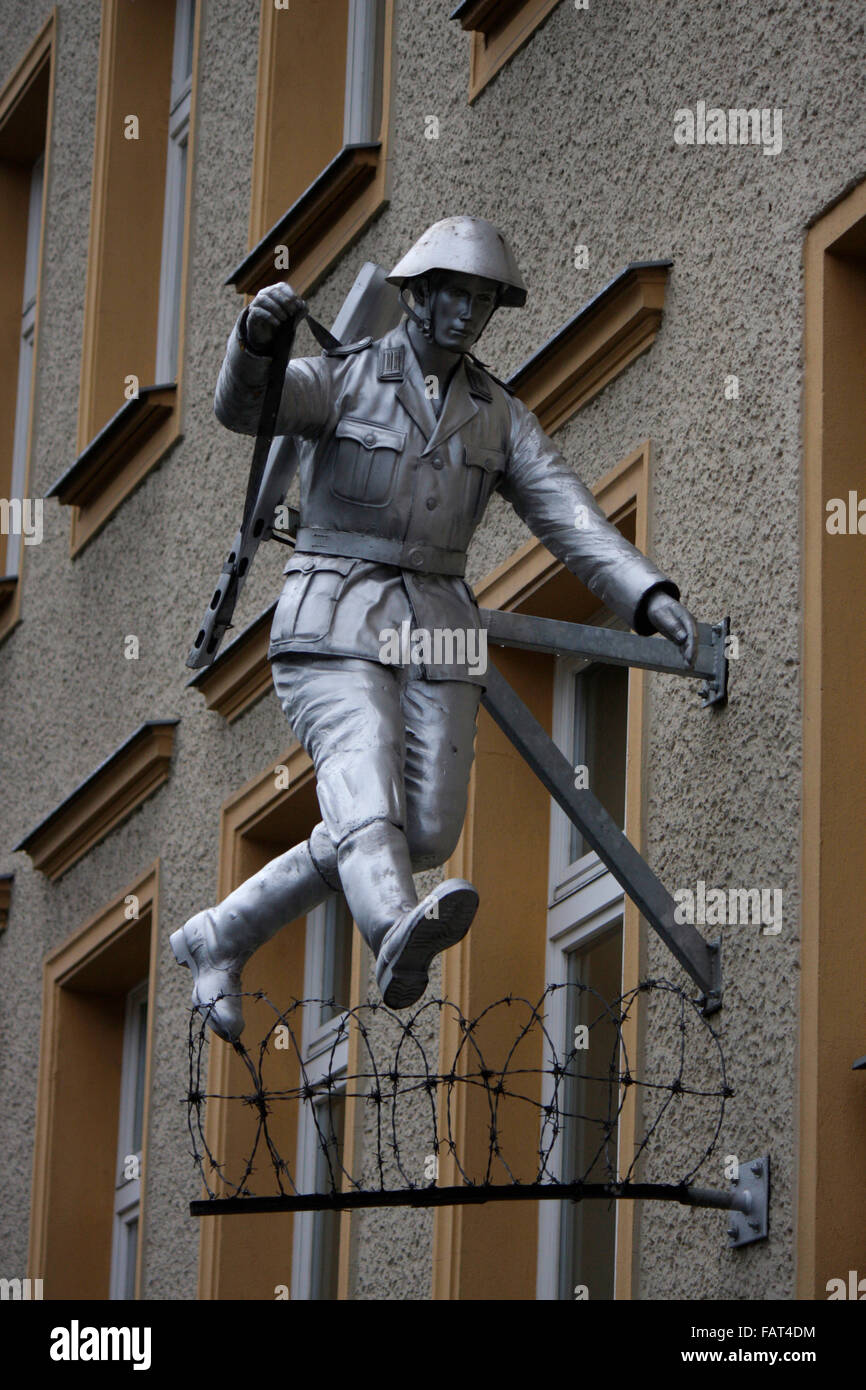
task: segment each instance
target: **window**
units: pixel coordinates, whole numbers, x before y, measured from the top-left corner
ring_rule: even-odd
[[[328,6],[299,5],[276,9],[273,0],[262,0],[259,69],[249,240],[252,249],[227,280],[243,293],[253,293],[275,279],[290,277],[298,291],[307,292],[385,203],[393,0],[328,0]]]
[[[343,895],[335,895],[307,916],[304,998],[321,1002],[304,1010],[302,1050],[302,1073],[309,1086],[321,1086],[321,1098],[300,1107],[297,1159],[297,1183],[299,1192],[321,1191],[340,1186],[345,1113],[345,1080],[349,1038],[340,1033],[349,996],[353,923]],[[306,1300],[336,1299],[341,1216],[338,1212],[298,1213],[294,1228],[292,1299]]]
[[[536,29],[558,4],[560,0],[463,0],[452,12],[449,18],[459,21],[462,28],[471,33],[470,76],[469,100],[473,100],[499,70],[532,35]]]
[[[571,1054],[578,1026],[586,1024],[586,1048],[577,1051],[571,1068],[575,1071],[559,1094],[564,1120],[549,1166],[559,1181],[607,1181],[611,1167],[617,1172],[618,1127],[616,1122],[619,1090],[608,1081],[620,1069],[618,1028],[607,1016],[606,1006],[619,998],[623,987],[623,890],[559,807],[551,802],[550,890],[548,912],[547,982],[568,986],[551,995],[550,1028],[560,1057]],[[587,768],[588,784],[620,827],[624,825],[628,687],[628,668],[559,657],[554,684],[554,739],[576,769]],[[617,1204],[593,1200],[582,1203],[540,1203],[538,1298],[574,1299],[576,1286],[585,1285],[592,1300],[614,1298]]]
[[[139,1229],[142,1147],[145,1089],[148,983],[146,979],[131,990],[126,999],[120,1084],[119,1123],[110,1295],[112,1299],[133,1299],[135,1295],[136,1263]]]
[[[87,544],[179,437],[189,180],[193,140],[198,11],[195,0],[149,0],[146,5],[120,0],[103,0],[89,251],[79,410],[78,457],[47,493],[72,508],[72,554]]]
[[[146,1183],[150,1035],[152,1026],[146,1001],[156,975],[158,865],[154,866],[45,959],[44,968],[29,1267],[32,1277],[43,1278],[46,1299],[126,1299],[138,1297],[139,1233]]]
[[[28,484],[42,223],[46,141],[49,119],[53,41],[53,20],[42,32],[0,93],[0,244],[4,249],[0,270],[0,639],[17,623],[20,603],[20,583],[26,550],[41,537],[40,501],[27,498]]]

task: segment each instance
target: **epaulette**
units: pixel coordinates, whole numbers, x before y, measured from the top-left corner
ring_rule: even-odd
[[[373,340],[372,335],[367,337],[354,343],[323,349],[323,355],[331,357],[338,357],[345,356],[356,353],[367,348],[372,344]]]
[[[511,387],[493,374],[488,367],[473,356],[467,354],[466,368],[471,393],[493,400],[484,377],[488,377],[506,391],[509,395],[514,396],[515,392]]]

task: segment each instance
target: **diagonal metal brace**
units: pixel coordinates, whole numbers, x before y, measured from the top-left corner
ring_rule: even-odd
[[[703,993],[703,1013],[714,1013],[721,1005],[721,976],[720,943],[708,943],[691,924],[676,922],[674,900],[589,788],[575,788],[574,771],[563,754],[499,671],[491,664],[486,673],[487,684],[481,702],[573,823],[578,826],[599,857]]]
[[[497,610],[480,609],[481,620],[487,630],[489,643],[529,650],[577,654],[611,664],[628,666],[702,679],[700,691],[703,706],[722,705],[727,701],[728,661],[726,650],[730,627],[729,617],[714,625],[698,624],[699,644],[695,666],[689,667],[675,644],[662,637],[644,637],[614,629]]]

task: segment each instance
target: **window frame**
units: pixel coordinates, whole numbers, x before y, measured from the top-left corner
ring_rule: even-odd
[[[569,956],[598,942],[620,923],[622,936],[620,990],[625,970],[625,920],[626,900],[624,891],[593,850],[573,861],[569,857],[571,821],[552,798],[550,804],[550,847],[545,978],[548,985],[568,982]],[[536,1299],[559,1300],[562,1277],[563,1221],[568,1204],[550,1201],[539,1203],[538,1255]],[[559,656],[554,661],[552,740],[574,765],[573,737],[577,702],[576,675],[603,663],[590,658]],[[555,990],[550,997],[546,1025],[553,1046],[560,1059],[572,1050],[566,1032],[568,1013],[568,989]],[[546,1043],[541,1103],[546,1106],[554,1102],[554,1079],[550,1071],[556,1058]],[[565,1123],[552,1146],[548,1165],[551,1175],[561,1182]],[[628,631],[623,621],[606,612],[597,625]],[[614,1244],[614,1269],[619,1257],[619,1204],[615,1204]],[[617,1162],[619,1166],[621,1134],[617,1126]],[[627,717],[624,738],[627,751],[630,736]],[[628,778],[626,774],[625,804],[628,808]]]
[[[42,197],[36,237],[35,296],[33,313],[31,361],[25,403],[19,398],[22,389],[20,356],[14,375],[14,386],[11,377],[7,384],[12,402],[6,406],[14,419],[14,430],[23,434],[24,440],[19,461],[15,459],[16,447],[14,437],[10,442],[8,498],[15,496],[13,469],[19,474],[21,499],[29,496],[34,438],[36,383],[38,369],[42,287],[47,199],[45,193],[50,184],[51,147],[53,128],[56,20],[53,12],[0,90],[0,133],[18,118],[35,86],[46,73],[45,116],[41,155],[43,160]],[[4,561],[4,574],[0,578],[0,644],[15,629],[21,617],[21,597],[28,547],[22,543],[18,546],[17,569],[14,576],[8,576],[8,549]],[[26,266],[22,270],[21,288],[17,298],[19,314],[24,303]]]
[[[177,0],[172,62],[172,73],[164,204],[162,254],[154,382],[176,381],[178,372],[179,331],[183,305],[181,297],[185,243],[185,217],[186,191],[189,174],[189,142],[195,57],[195,28],[198,5],[195,0]]]
[[[145,979],[131,989],[126,998],[120,1085],[120,1097],[113,1236],[109,1296],[113,1300],[126,1300],[129,1280],[129,1228],[134,1222],[138,1228],[132,1270],[133,1289],[135,1284],[138,1243],[140,1239],[142,1146],[135,1147],[137,1085],[141,1066],[145,1077],[147,1072],[147,1047],[149,1007],[149,981]],[[138,1176],[128,1179],[123,1176],[127,1157],[135,1157],[138,1165]],[[146,1009],[143,1029],[139,1009],[143,1001]],[[147,1099],[145,1093],[142,1098],[143,1107]]]
[[[77,990],[88,972],[99,971],[113,982],[118,964],[127,969],[131,953],[145,954],[143,932],[149,933],[146,955],[150,999],[155,998],[160,945],[159,920],[159,862],[158,858],[144,873],[44,958],[28,1266],[32,1276],[44,1279],[47,1297],[108,1299],[110,1292],[119,1127],[120,1079],[116,1070],[112,1084],[117,1086],[117,1107],[110,1127],[112,1107],[100,1113],[101,1132],[88,1131],[87,1143],[105,1165],[110,1154],[110,1171],[104,1174],[104,1202],[98,1206],[100,1227],[96,1231],[91,1201],[80,1210],[88,1218],[90,1240],[77,1246],[81,1256],[75,1261],[66,1258],[61,1269],[50,1265],[59,1227],[68,1227],[72,1205],[94,1186],[94,1173],[72,1172],[59,1109],[63,1098],[60,1059],[69,1055],[69,1039],[63,1035],[63,993]],[[149,1008],[147,1020],[139,1223],[145,1221],[147,1202],[146,1165],[148,1152],[153,1060],[154,1010]],[[137,1243],[135,1298],[141,1298],[143,1241]],[[107,1078],[111,1076],[113,1064],[104,1034],[99,1054]],[[110,999],[113,1016],[120,990],[92,991],[90,997]],[[111,1037],[118,1038],[117,1063],[122,1061],[123,1037],[112,1024]]]
[[[101,334],[113,317],[105,267],[106,246],[111,246],[111,219],[116,217],[119,161],[112,143],[116,124],[128,107],[121,73],[130,60],[126,33],[119,28],[120,0],[103,0],[97,92],[97,104],[79,403],[77,458],[45,494],[71,509],[70,558],[77,557],[182,436],[184,353],[190,248],[190,228],[203,5],[195,2],[192,38],[192,62],[185,179],[182,206],[170,209],[170,215],[183,223],[177,303],[176,375],[169,381],[160,381],[156,372],[160,319],[168,321],[163,295],[169,275],[164,259],[167,212],[168,145],[153,146],[150,162],[160,159],[162,204],[159,240],[151,233],[145,263],[157,305],[152,325],[138,325],[128,371],[118,371],[116,411],[106,419],[100,401],[103,392]],[[171,53],[162,59],[167,71],[167,126],[172,111],[171,80],[176,60],[178,16],[192,0],[176,0]],[[137,395],[124,399],[124,378],[129,375],[139,376]],[[146,360],[152,346],[151,366],[145,371],[137,366],[140,358]],[[152,98],[154,116],[164,109]]]
[[[343,1117],[342,1129],[345,1134],[346,1081],[349,1054],[348,1013],[341,1010],[324,1022],[315,1021],[309,1006],[304,1009],[301,1051],[301,1073],[305,1083],[315,1087],[328,1076],[335,1083],[323,1091],[323,1099],[301,1104],[299,1116],[296,1167],[298,1190],[303,1193],[317,1190],[322,1155],[321,1136],[332,1117],[330,1097],[336,1098]],[[331,1237],[339,1215],[328,1212],[297,1212],[293,1225],[292,1300],[311,1300],[319,1297],[316,1287],[323,1256],[322,1243]],[[335,894],[306,915],[304,996],[307,1000],[332,998],[335,991],[335,957],[329,958],[326,939],[329,929],[336,933],[342,901],[340,895]],[[325,1119],[316,1122],[310,1104],[325,1112]],[[351,940],[346,985],[351,990]],[[332,1255],[339,1265],[340,1232],[338,1228],[336,1241],[337,1249]],[[342,1150],[342,1135],[337,1141],[337,1154]],[[355,930],[349,915],[348,922],[350,932]],[[335,1154],[332,1164],[341,1161]]]

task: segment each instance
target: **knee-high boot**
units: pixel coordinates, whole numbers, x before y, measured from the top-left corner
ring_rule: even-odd
[[[405,1008],[416,1002],[427,989],[429,967],[435,955],[460,940],[470,926],[479,902],[476,890],[466,880],[450,879],[438,885],[419,903],[414,887],[409,851],[404,832],[389,822],[379,819],[350,834],[338,845],[337,858],[343,890],[353,917],[377,960],[376,978],[385,1003],[392,1008]]]
[[[207,1019],[213,1030],[228,1041],[237,1041],[244,1027],[240,996],[242,969],[257,948],[272,937],[282,926],[323,902],[333,890],[326,868],[318,868],[307,841],[276,858],[228,895],[218,906],[201,911],[169,937],[177,962],[190,968],[194,981],[192,1003],[207,1013]]]

